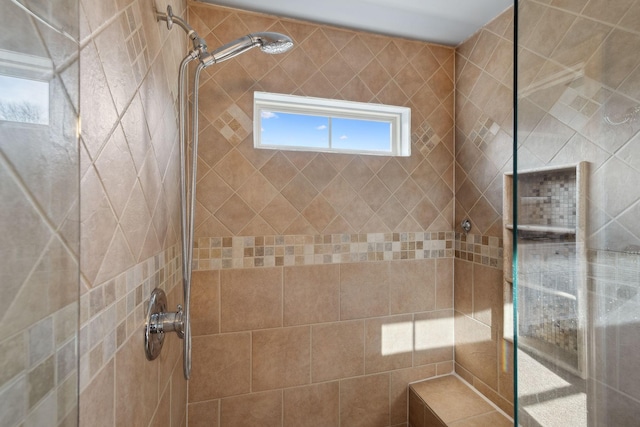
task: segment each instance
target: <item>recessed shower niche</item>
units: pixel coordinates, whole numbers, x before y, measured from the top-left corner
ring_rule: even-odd
[[[514,253],[513,248],[516,237],[518,302],[518,346],[581,377],[586,377],[586,313],[587,309],[585,232],[586,228],[586,177],[588,162],[582,162],[575,165],[539,169],[517,172],[517,215],[514,215],[513,193],[514,175],[510,173],[504,175],[504,255],[505,339],[513,339],[513,273],[511,269]]]

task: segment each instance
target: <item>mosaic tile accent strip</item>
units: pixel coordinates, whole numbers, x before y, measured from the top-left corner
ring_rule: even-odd
[[[74,302],[56,312],[33,324],[28,328],[0,342],[0,358],[2,365],[0,372],[0,402],[4,402],[3,409],[7,410],[0,415],[0,424],[5,425],[18,425],[21,419],[37,420],[46,413],[46,417],[57,416],[50,425],[56,425],[67,417],[73,417],[77,393],[77,373],[76,356],[77,336],[76,332],[78,305]],[[15,396],[24,396],[25,400],[21,402]]]
[[[166,250],[130,268],[111,280],[82,295],[80,299],[80,314],[81,326],[79,344],[81,390],[88,385],[101,368],[108,363],[122,345],[134,334],[140,334],[140,327],[144,322],[145,309],[151,290],[161,288],[168,294],[173,288],[181,283],[181,269],[180,250],[177,244]],[[118,325],[114,329],[109,325]]]
[[[142,19],[138,8],[132,7],[127,9],[120,15],[120,22],[123,34],[127,35],[126,42],[127,51],[133,72],[137,83],[141,82],[150,63],[150,61],[145,34],[142,28]]]
[[[453,257],[453,232],[413,232],[409,233],[332,234],[322,235],[290,235],[199,238],[194,251],[193,269],[197,271],[224,269],[283,266],[350,263],[357,262],[439,258]]]
[[[482,235],[455,233],[454,252],[454,257],[491,267],[502,269],[503,265],[503,239],[501,238]]]

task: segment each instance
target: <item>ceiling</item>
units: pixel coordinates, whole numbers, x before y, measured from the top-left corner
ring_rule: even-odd
[[[318,1],[296,0],[199,0],[209,3],[332,25],[382,34],[456,46],[473,34],[480,28],[513,4],[513,0],[322,0]]]

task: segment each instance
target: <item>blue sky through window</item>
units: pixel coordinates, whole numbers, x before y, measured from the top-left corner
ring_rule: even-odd
[[[332,147],[340,149],[391,152],[391,124],[386,122],[352,119],[332,118]]]
[[[262,110],[261,141],[262,145],[297,147],[330,148],[329,129],[331,129],[331,147],[337,149],[350,150],[391,152],[391,124],[387,122],[355,119],[331,118],[331,124],[328,117],[267,111]]]
[[[262,144],[268,145],[298,147],[315,147],[317,148],[328,147],[328,134],[329,122],[327,117],[316,116],[263,111],[262,114],[262,134],[261,138]]]

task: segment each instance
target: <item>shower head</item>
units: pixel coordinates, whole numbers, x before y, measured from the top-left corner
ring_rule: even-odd
[[[291,38],[283,34],[272,32],[261,32],[247,35],[220,47],[201,59],[204,66],[206,67],[210,65],[228,60],[254,47],[259,46],[262,51],[269,54],[278,54],[286,52],[293,46],[293,42]]]
[[[293,42],[291,38],[283,34],[272,32],[264,32],[248,35],[259,44],[262,51],[269,54],[278,54],[286,52],[293,47]]]

